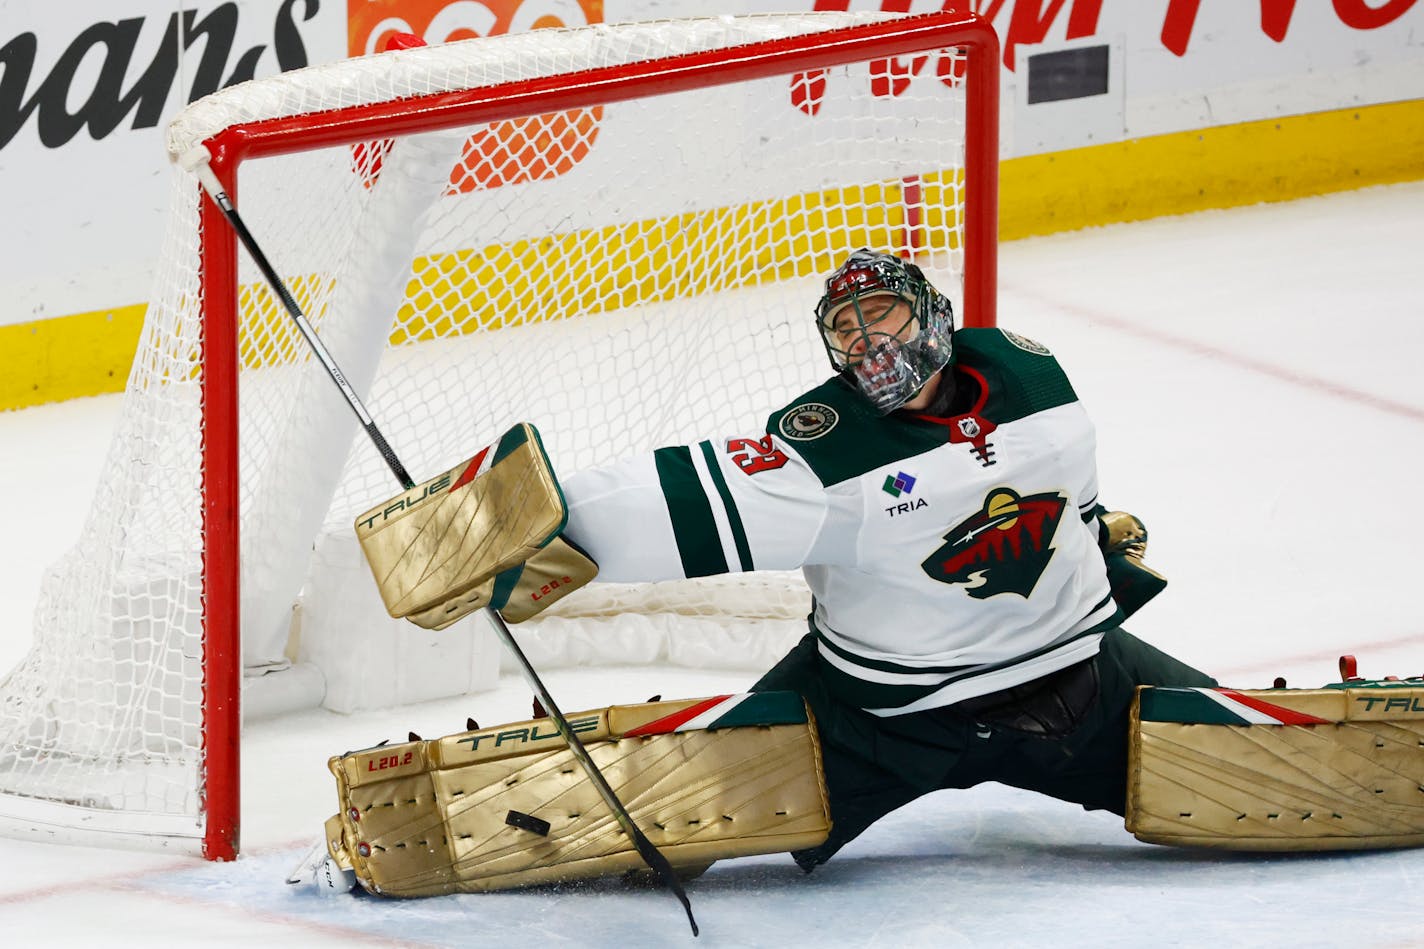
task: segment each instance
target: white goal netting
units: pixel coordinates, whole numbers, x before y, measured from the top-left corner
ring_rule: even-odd
[[[751,16],[550,30],[368,56],[232,87],[187,108],[169,129],[175,155],[236,126],[287,136],[282,147],[242,161],[234,192],[243,217],[416,481],[452,466],[519,420],[536,424],[557,470],[569,471],[668,444],[760,429],[769,413],[830,374],[811,317],[822,276],[860,245],[914,255],[961,311],[966,88],[963,50],[955,46],[745,79],[725,74],[680,91],[626,85],[601,103],[432,130],[413,107],[397,133],[358,143],[347,131],[371,115],[457,93],[564,74],[572,86],[647,62],[736,62],[739,48],[894,21],[886,13]],[[359,677],[340,685],[338,669],[360,651],[398,648],[352,537],[352,519],[399,487],[245,254],[236,261],[236,310],[208,307],[236,327],[236,430],[221,411],[212,352],[227,336],[203,317],[225,264],[206,257],[197,180],[176,171],[163,262],[101,486],[75,550],[47,576],[30,655],[0,683],[0,815],[50,829],[74,821],[114,833],[167,839],[201,836],[214,769],[203,758],[214,709],[205,700],[219,571],[235,557],[240,565],[241,653],[250,670],[295,660],[324,668],[333,707],[387,695]],[[520,630],[538,661],[597,661],[599,654],[701,663],[783,641],[810,608],[798,576],[781,575],[652,588],[592,585]],[[235,443],[240,553],[215,542],[226,472],[204,468],[203,448]],[[468,645],[458,661],[440,660],[453,689],[490,674],[491,652]],[[474,618],[443,634],[446,643],[479,640]],[[702,631],[682,641],[672,632],[680,622]]]

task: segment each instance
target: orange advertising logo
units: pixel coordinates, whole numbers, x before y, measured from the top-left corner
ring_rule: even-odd
[[[472,38],[548,28],[575,27],[603,22],[603,0],[351,0],[348,6],[348,54],[355,56],[381,52],[400,34],[414,34],[431,46]],[[587,156],[596,138],[603,107],[592,107],[492,123],[477,129],[467,142],[460,162],[451,172],[450,189],[454,194],[554,178],[567,172]],[[357,162],[371,178],[378,173],[383,147],[374,151],[357,149]]]

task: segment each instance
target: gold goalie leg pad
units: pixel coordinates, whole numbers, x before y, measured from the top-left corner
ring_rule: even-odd
[[[1265,851],[1385,848],[1424,845],[1424,680],[1376,682],[1355,681],[1320,689],[1279,689],[1261,690],[1140,688],[1132,711],[1126,826],[1137,838],[1154,843]]]
[[[429,740],[382,746],[329,759],[342,809],[325,827],[330,854],[369,892],[389,896],[425,896],[498,889],[623,873],[644,865],[550,719],[538,719]],[[800,696],[787,692],[768,692],[613,707],[568,715],[569,722],[641,830],[683,876],[691,877],[717,859],[802,849],[820,844],[829,834],[830,822],[821,754],[813,719]]]

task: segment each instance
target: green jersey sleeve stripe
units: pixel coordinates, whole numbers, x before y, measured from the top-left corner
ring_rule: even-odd
[[[670,517],[674,535],[685,576],[689,578],[728,573],[728,566],[714,518],[711,503],[694,468],[690,449],[686,446],[655,449],[654,462]]]
[[[755,570],[748,540],[740,514],[718,463],[710,441],[704,440],[700,445],[711,478],[724,506],[743,573]]]

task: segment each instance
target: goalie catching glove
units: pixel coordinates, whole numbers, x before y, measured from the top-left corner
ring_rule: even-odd
[[[1127,512],[1103,512],[1098,514],[1099,527],[1099,546],[1103,553],[1111,593],[1124,617],[1129,617],[1165,588],[1168,580],[1144,563],[1148,538],[1148,532],[1141,520]]]
[[[560,536],[568,518],[565,501],[535,427],[526,423],[517,425],[467,461],[371,509],[356,519],[356,533],[389,614],[429,629],[441,629],[486,606],[498,610],[513,624],[529,618],[597,576],[597,565],[583,552]]]
[[[327,822],[325,847],[331,867],[322,877],[349,870],[361,887],[373,894],[408,897],[491,890],[638,871],[644,863],[550,720],[540,719],[428,740],[381,746],[332,758],[328,764],[337,782],[340,813]],[[819,743],[811,714],[800,696],[784,691],[616,706],[566,716],[645,834],[679,872],[694,875],[717,859],[804,849],[821,844],[830,832],[829,810]]]

